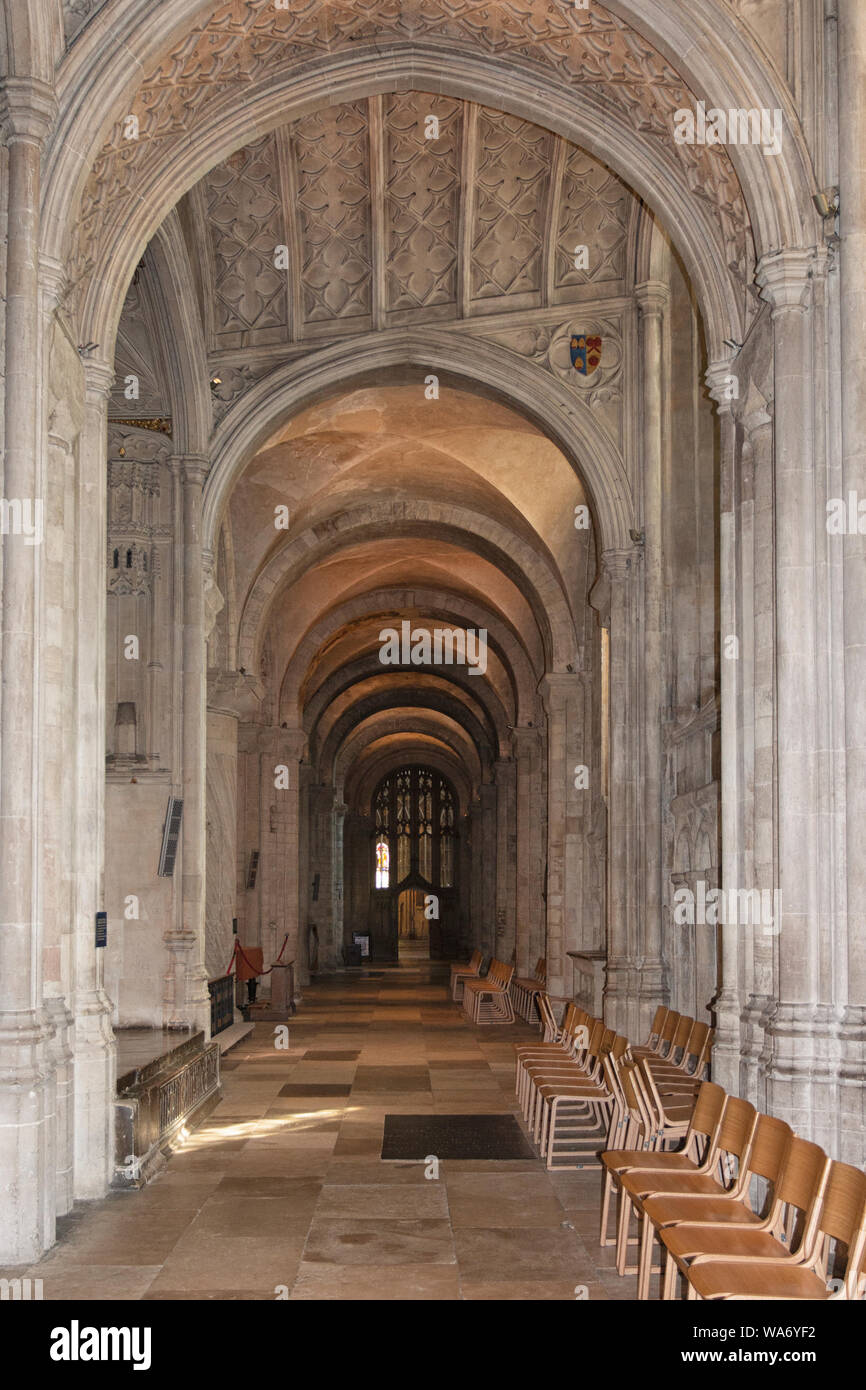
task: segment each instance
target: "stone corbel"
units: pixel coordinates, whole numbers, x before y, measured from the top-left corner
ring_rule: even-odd
[[[763,299],[771,305],[773,317],[786,310],[796,310],[805,311],[810,306],[813,277],[819,251],[826,262],[826,248],[796,248],[773,253],[762,258],[757,267],[756,278]]]
[[[708,392],[720,416],[732,415],[735,397],[731,391],[731,381],[737,379],[734,357],[728,357],[709,364],[705,376]]]
[[[208,672],[207,683],[207,708],[213,712],[227,714],[246,722],[253,722],[259,713],[265,696],[264,688],[254,676],[236,671],[213,669]]]
[[[218,587],[214,576],[215,564],[213,551],[203,551],[204,589],[203,597],[204,609],[204,636],[205,642],[209,639],[219,613],[225,605],[225,599]]]

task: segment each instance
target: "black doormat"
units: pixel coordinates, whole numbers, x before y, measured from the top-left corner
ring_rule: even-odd
[[[393,1114],[385,1116],[381,1159],[386,1160],[422,1160],[432,1155],[440,1159],[513,1160],[533,1160],[536,1156],[523,1133],[515,1116],[508,1114],[474,1115],[468,1114],[446,1115],[418,1115]]]

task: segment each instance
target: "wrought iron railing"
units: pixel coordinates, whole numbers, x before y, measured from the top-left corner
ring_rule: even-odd
[[[235,979],[234,975],[226,975],[207,982],[210,996],[211,1020],[211,1036],[215,1036],[234,1022],[234,999]]]

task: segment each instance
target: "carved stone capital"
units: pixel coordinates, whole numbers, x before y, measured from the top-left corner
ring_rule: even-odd
[[[88,403],[101,408],[107,407],[115,378],[115,371],[113,365],[103,360],[94,358],[86,358],[83,363],[85,383],[85,393]]]
[[[774,318],[780,313],[790,310],[805,311],[810,305],[815,256],[815,248],[804,249],[796,248],[773,253],[763,257],[756,268],[756,280],[760,288],[762,298],[772,306]]]
[[[638,546],[622,548],[611,548],[602,552],[601,560],[604,576],[611,583],[621,583],[632,577],[635,571],[635,559],[639,553]]]
[[[582,688],[582,679],[579,672],[551,672],[544,675],[539,682],[538,691],[541,697],[545,713],[549,715],[554,708],[563,706],[570,695],[580,695]]]
[[[53,89],[40,80],[32,77],[7,77],[0,87],[0,123],[6,143],[10,145],[21,142],[26,142],[42,146],[50,133],[57,115],[57,102]]]
[[[208,672],[207,683],[207,708],[216,713],[224,713],[245,721],[253,720],[259,713],[265,693],[255,676],[235,671],[217,670],[213,669]]]
[[[210,467],[210,461],[204,455],[174,455],[169,461],[170,469],[179,475],[184,487],[202,488]]]
[[[634,295],[642,319],[662,316],[670,304],[670,289],[663,281],[642,281],[634,286]]]
[[[720,415],[731,413],[733,400],[731,382],[737,377],[734,368],[734,358],[719,359],[708,365],[705,376],[708,392],[715,404]]]
[[[773,421],[769,409],[768,401],[752,382],[750,382],[746,396],[742,403],[740,417],[747,438],[752,444],[762,430],[771,429]]]

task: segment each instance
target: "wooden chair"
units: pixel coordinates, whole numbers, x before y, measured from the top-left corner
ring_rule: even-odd
[[[711,1174],[717,1160],[720,1133],[728,1098],[723,1088],[706,1081],[699,1092],[682,1147],[674,1151],[656,1151],[602,1155],[602,1162],[611,1172],[613,1184],[618,1193],[617,1237],[617,1267],[620,1274],[638,1271],[626,1269],[626,1255],[629,1242],[628,1229],[632,1206],[630,1197],[621,1190],[624,1176],[635,1174],[650,1184],[680,1174]],[[666,1137],[658,1127],[658,1118],[654,1111],[648,1094],[645,1090],[643,1104],[649,1109],[655,1149],[659,1150]],[[640,1069],[637,1065],[632,1075],[639,1090]],[[606,1237],[606,1223],[601,1236]]]
[[[505,964],[495,959],[491,961],[487,976],[482,979],[467,979],[464,984],[463,1009],[470,1021],[475,1025],[494,1024],[512,1024],[515,1019],[509,992],[509,987],[514,971],[514,964]]]
[[[656,1215],[678,1215],[681,1219],[660,1229],[659,1237],[667,1257],[662,1297],[673,1298],[678,1270],[684,1275],[695,1259],[761,1259],[800,1263],[808,1252],[804,1242],[810,1216],[816,1211],[830,1163],[819,1146],[790,1135],[785,1144],[779,1171],[775,1172],[781,1122],[762,1115],[748,1166],[771,1184],[763,1217],[737,1202],[722,1209],[699,1200],[662,1213],[656,1208]],[[767,1129],[768,1123],[776,1129],[776,1140]]]
[[[525,1082],[521,1099],[524,1118],[538,1141],[539,1120],[541,1101],[538,1089],[540,1085],[561,1078],[582,1083],[595,1080],[584,1063],[585,1056],[596,1057],[604,1032],[604,1026],[601,1020],[592,1019],[576,1009],[568,1049],[550,1050],[543,1055],[526,1058],[524,1065]],[[576,1022],[579,1017],[586,1022]]]
[[[534,1022],[535,1001],[544,988],[546,977],[546,961],[543,957],[538,959],[533,976],[529,977],[513,977],[511,983],[511,996],[515,1012],[528,1022]]]
[[[653,1045],[632,1047],[632,1053],[636,1061],[645,1056],[660,1057],[668,1057],[674,1035],[682,1015],[674,1011],[668,1010]]]
[[[571,1002],[567,1005],[561,1028],[557,1028],[548,996],[542,993],[538,1001],[544,1027],[543,1042],[515,1044],[515,1089],[522,1111],[527,1114],[528,1096],[531,1083],[531,1068],[548,1062],[565,1061],[570,1059],[578,1044],[585,1046],[583,1031],[590,1016]]]
[[[469,962],[452,964],[450,972],[450,987],[452,999],[456,1002],[460,1002],[463,996],[464,983],[467,978],[479,977],[483,960],[483,954],[477,949],[472,952]]]
[[[662,1095],[671,1090],[683,1092],[698,1091],[709,1060],[714,1034],[709,1024],[692,1021],[690,1032],[679,1061],[674,1063],[667,1058],[647,1057],[655,1082]]]
[[[697,1256],[687,1270],[690,1298],[716,1299],[805,1300],[855,1299],[861,1296],[866,1249],[866,1173],[850,1165],[833,1162],[829,1166],[816,1220],[811,1220],[805,1242],[807,1249],[803,1260],[709,1259]],[[847,1249],[842,1288],[834,1293],[828,1282],[832,1270],[831,1251],[837,1261],[842,1247]]]
[[[605,1080],[603,1058],[616,1049],[622,1057],[627,1047],[627,1039],[618,1037],[612,1030],[604,1029],[594,1052],[592,1043],[583,1058],[586,1080],[556,1079],[537,1086],[540,1101],[539,1148],[548,1168],[580,1168],[599,1165],[599,1153],[603,1149],[616,1096]]]
[[[654,1050],[657,1044],[658,1038],[669,1010],[667,1006],[659,1006],[656,1010],[654,1016],[649,1032],[646,1043],[642,1045],[638,1045],[638,1051],[642,1047],[644,1051]]]
[[[654,1235],[653,1222],[646,1216],[645,1205],[648,1198],[666,1196],[721,1196],[726,1192],[731,1199],[743,1197],[748,1177],[748,1160],[758,1122],[758,1114],[754,1106],[738,1097],[729,1097],[719,1131],[714,1171],[702,1173],[625,1172],[621,1179],[621,1201],[629,1199],[638,1217],[640,1232],[640,1253],[638,1265],[638,1298],[647,1298],[651,1271],[651,1257]]]

